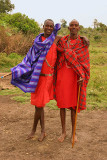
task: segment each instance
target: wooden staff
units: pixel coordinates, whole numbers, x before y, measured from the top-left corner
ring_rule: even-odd
[[[73,149],[75,137],[76,125],[77,119],[77,115],[79,104],[80,92],[81,85],[79,85],[78,94],[77,107],[76,109],[75,122],[73,135],[72,147]]]
[[[10,72],[6,74],[5,75],[0,77],[1,79],[12,74],[12,72]]]

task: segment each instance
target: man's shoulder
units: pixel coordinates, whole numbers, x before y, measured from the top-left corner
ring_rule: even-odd
[[[63,42],[67,40],[69,36],[70,35],[62,36],[58,36],[60,35],[56,36],[54,42],[55,44],[59,44],[59,42]]]
[[[62,41],[66,41],[68,39],[69,35],[65,35],[67,36],[63,36],[60,40]]]

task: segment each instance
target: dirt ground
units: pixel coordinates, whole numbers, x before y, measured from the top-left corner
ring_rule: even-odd
[[[71,133],[70,113],[71,112],[67,111],[67,116],[66,120],[67,126],[67,137],[63,143],[58,142],[57,138],[60,136],[61,130],[59,110],[53,110],[46,106],[45,109],[45,115],[46,131],[47,135],[43,142],[38,142],[38,137],[40,133],[40,126],[38,125],[37,131],[34,138],[31,140],[26,140],[27,135],[30,133],[33,121],[34,111],[34,106],[31,105],[30,102],[26,104],[22,104],[18,102],[14,101],[9,98],[12,96],[4,96],[0,95],[0,160],[106,160],[107,158],[107,115],[107,111],[100,110],[96,111],[84,111],[78,114],[77,121],[77,130],[78,142],[75,144],[73,149],[70,141]],[[1,89],[10,88],[13,87],[6,84],[6,86],[3,80]]]

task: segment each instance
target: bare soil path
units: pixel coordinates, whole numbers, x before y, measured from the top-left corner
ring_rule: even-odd
[[[59,110],[53,110],[45,106],[45,113],[46,131],[47,135],[43,142],[38,142],[38,137],[40,133],[40,128],[38,125],[36,136],[31,140],[26,140],[27,135],[30,133],[33,121],[34,111],[34,106],[31,106],[30,103],[24,104],[19,103],[10,99],[11,96],[4,96],[0,95],[0,160],[106,160],[107,158],[107,111],[100,110],[96,111],[87,111],[79,113],[77,119],[77,130],[78,142],[75,144],[73,149],[70,141],[71,133],[70,113],[71,112],[67,111],[67,137],[63,143],[58,142],[57,138],[60,136],[61,130]]]

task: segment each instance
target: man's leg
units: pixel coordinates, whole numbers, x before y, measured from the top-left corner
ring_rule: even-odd
[[[33,138],[36,131],[37,125],[39,120],[41,116],[41,112],[42,108],[39,108],[35,106],[35,110],[34,119],[32,130],[30,134],[28,135],[27,140],[30,139],[32,139]]]
[[[46,137],[45,128],[44,115],[44,108],[41,108],[41,115],[40,120],[41,130],[41,134],[38,140],[41,142],[41,140],[42,142],[45,137]]]
[[[66,136],[66,112],[65,108],[60,108],[60,115],[62,128],[62,133],[60,137],[57,139],[61,142],[63,142]]]
[[[72,143],[72,139],[74,131],[75,119],[76,111],[75,110],[71,108],[71,118],[72,128],[72,132],[71,141]],[[74,139],[75,143],[77,141],[77,137],[75,132],[75,141]]]

